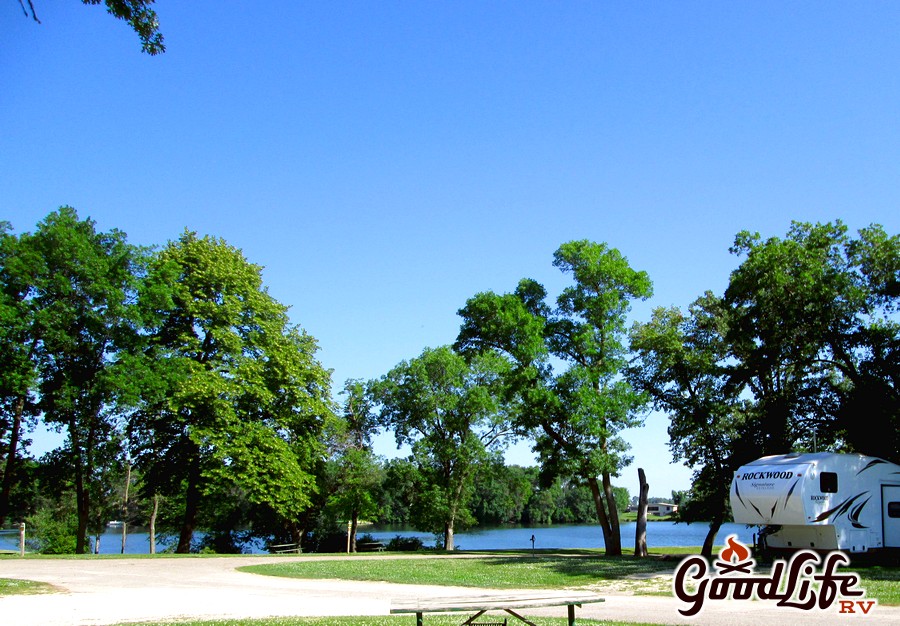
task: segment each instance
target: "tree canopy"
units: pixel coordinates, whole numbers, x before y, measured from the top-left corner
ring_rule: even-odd
[[[538,282],[523,278],[511,293],[478,292],[461,309],[462,324],[454,347],[429,348],[374,380],[347,380],[340,412],[331,395],[331,373],[317,360],[317,340],[289,321],[287,308],[268,294],[260,268],[224,240],[187,231],[158,250],[136,247],[118,230],[103,231],[65,206],[49,214],[33,231],[17,234],[3,221],[0,231],[0,519],[21,516],[39,532],[35,544],[45,551],[87,552],[89,534],[99,536],[112,516],[133,517],[178,538],[176,550],[240,551],[253,537],[331,550],[344,548],[343,524],[350,520],[352,550],[361,518],[408,524],[436,534],[452,550],[456,531],[474,523],[599,522],[608,554],[621,554],[618,514],[628,495],[612,481],[630,461],[621,430],[640,425],[647,403],[668,414],[671,455],[695,470],[690,491],[682,495],[681,520],[711,522],[703,551],[710,556],[716,532],[728,513],[728,485],[737,467],[762,455],[817,449],[852,451],[900,461],[900,240],[875,224],[851,235],[842,223],[794,224],[783,239],[739,232],[731,250],[740,260],[723,294],[705,293],[686,309],[659,308],[625,334],[630,304],[651,295],[650,279],[610,246],[581,240],[561,244],[552,262],[572,280],[553,300]],[[38,461],[28,456],[29,432],[38,421],[65,434],[64,444]],[[500,454],[512,436],[531,438],[541,468],[506,467]],[[380,460],[372,450],[372,435],[383,428],[412,451],[407,459]],[[123,492],[133,483],[137,492],[127,504]]]
[[[143,393],[133,425],[133,454],[151,482],[151,488],[173,496],[173,490],[183,489],[184,512],[177,551],[189,551],[203,496],[210,483],[229,482],[254,505],[264,504],[285,520],[295,519],[310,503],[310,494],[317,488],[309,466],[322,452],[319,436],[325,418],[331,413],[330,375],[315,359],[315,340],[288,322],[286,307],[271,298],[262,285],[261,268],[246,261],[240,252],[219,240],[186,232],[155,256],[141,295],[149,331],[142,371],[152,383],[149,394]]]
[[[710,555],[715,532],[727,513],[728,485],[737,467],[760,456],[821,448],[862,453],[900,461],[900,395],[900,323],[896,320],[900,280],[900,239],[873,225],[852,238],[841,222],[822,224],[794,223],[785,238],[762,239],[758,234],[739,232],[731,252],[745,258],[731,276],[723,297],[707,293],[691,306],[687,315],[676,309],[656,309],[650,322],[633,327],[632,346],[639,357],[630,370],[633,382],[651,395],[657,408],[671,415],[670,444],[674,457],[696,469],[689,499],[681,514],[688,520],[713,520],[703,552]]]
[[[620,252],[605,245],[583,240],[565,243],[554,253],[554,266],[571,275],[574,282],[557,297],[555,310],[546,304],[547,292],[541,284],[525,278],[513,293],[500,295],[489,291],[475,295],[459,313],[464,320],[455,346],[466,354],[496,353],[510,362],[509,384],[522,406],[515,421],[520,431],[533,436],[545,471],[583,480],[590,487],[608,555],[621,554],[621,541],[612,480],[629,462],[626,444],[619,435],[622,429],[640,425],[640,414],[647,400],[621,376],[627,361],[626,318],[632,300],[650,297],[652,289],[648,274],[632,269]],[[553,360],[564,365],[555,369]]]
[[[382,424],[394,431],[398,445],[411,445],[413,459],[426,481],[426,492],[419,495],[416,514],[411,521],[419,527],[442,536],[445,550],[454,550],[454,530],[473,521],[467,505],[478,464],[489,458],[490,453],[499,451],[510,434],[509,418],[501,401],[505,362],[489,353],[467,361],[448,347],[427,349],[417,358],[400,363],[374,385],[374,397],[379,405]]]

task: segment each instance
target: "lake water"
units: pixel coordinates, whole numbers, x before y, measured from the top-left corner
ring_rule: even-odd
[[[532,534],[535,538],[534,547],[538,549],[603,548],[602,531],[598,525],[554,525],[533,527],[509,527],[474,529],[455,534],[456,548],[462,550],[485,550],[530,549]],[[688,524],[669,522],[652,522],[647,525],[647,547],[702,546],[708,530],[707,524]],[[434,546],[433,534],[404,530],[380,529],[362,529],[385,544],[397,535],[418,537],[428,546]],[[736,534],[743,543],[751,544],[754,529],[742,524],[724,524],[717,535],[716,545],[723,544],[727,535]],[[633,549],[636,523],[626,523],[621,525],[622,549]]]
[[[472,550],[531,549],[531,535],[535,537],[534,547],[538,549],[603,548],[602,533],[598,525],[555,525],[529,528],[523,527],[507,527],[474,529],[454,535],[458,550]],[[671,522],[650,522],[647,527],[647,547],[701,546],[705,538],[708,528],[706,524],[678,524]],[[376,540],[386,543],[397,535],[420,538],[426,546],[434,546],[435,540],[433,534],[400,528],[365,527],[360,529],[360,534],[371,534]],[[724,524],[718,533],[716,544],[721,546],[729,534],[736,534],[743,543],[750,545],[755,529],[741,524]],[[121,550],[121,529],[112,527],[101,537],[100,554],[119,554]],[[145,531],[127,534],[125,553],[133,554],[149,552],[149,536]],[[633,549],[635,529],[635,523],[626,523],[621,526],[622,545],[625,552]],[[0,534],[0,549],[18,550],[18,532],[14,534]],[[265,553],[263,545],[252,548],[252,553]],[[158,541],[157,550],[162,551],[166,546]]]

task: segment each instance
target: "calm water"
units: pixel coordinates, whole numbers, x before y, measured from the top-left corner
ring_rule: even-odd
[[[602,532],[597,525],[557,525],[530,528],[510,527],[478,529],[456,534],[455,540],[458,550],[479,550],[526,549],[531,548],[531,535],[535,537],[535,549],[596,548],[603,547]],[[706,524],[676,524],[672,522],[650,522],[647,528],[648,547],[701,546],[708,530]],[[359,534],[366,533],[385,543],[398,535],[419,537],[426,546],[434,546],[434,535],[401,528],[375,528],[362,528]],[[751,545],[754,529],[741,524],[725,524],[718,533],[716,544],[721,545],[729,534],[736,534],[743,543]],[[121,550],[121,528],[111,528],[101,537],[100,554],[119,554]],[[126,553],[149,553],[149,535],[145,532],[137,532],[126,535]],[[635,523],[626,523],[621,528],[623,549],[630,550],[634,544]],[[18,533],[0,534],[0,549],[18,550]],[[266,553],[261,545],[253,548],[252,553]],[[166,546],[158,540],[156,549],[161,552]]]
[[[522,549],[531,548],[531,536],[535,537],[534,547],[540,549],[591,548],[603,548],[602,530],[596,525],[555,525],[530,528],[514,527],[475,529],[455,534],[456,549],[465,550],[481,550]],[[678,524],[671,522],[652,522],[647,524],[647,541],[649,547],[702,546],[709,526],[703,524]],[[428,546],[434,546],[434,535],[414,531],[389,529],[365,530],[368,534],[385,543],[397,535],[418,537]],[[717,535],[717,545],[722,544],[728,535],[735,533],[742,542],[751,544],[754,529],[741,524],[724,524]],[[620,526],[623,549],[633,548],[636,523],[627,523]]]

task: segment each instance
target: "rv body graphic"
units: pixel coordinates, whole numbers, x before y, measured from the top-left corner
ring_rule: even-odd
[[[763,526],[758,542],[761,548],[793,550],[799,549],[838,550],[857,553],[888,548],[900,548],[900,466],[874,457],[851,454],[815,453],[772,456],[762,458],[739,468],[731,484],[730,500],[735,522]]]

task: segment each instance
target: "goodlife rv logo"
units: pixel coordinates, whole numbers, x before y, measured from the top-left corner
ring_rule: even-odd
[[[869,614],[878,601],[859,599],[865,597],[865,590],[857,588],[859,576],[853,573],[836,574],[838,566],[850,564],[849,558],[843,552],[832,552],[822,557],[814,551],[797,551],[788,562],[776,560],[768,576],[754,574],[755,562],[748,547],[738,541],[735,534],[727,538],[727,547],[723,549],[714,564],[718,574],[709,574],[707,560],[699,556],[688,557],[681,562],[675,572],[673,582],[674,595],[690,606],[678,611],[688,618],[698,614],[706,601],[757,599],[767,601],[776,601],[776,607],[826,611],[838,602],[839,613]]]

